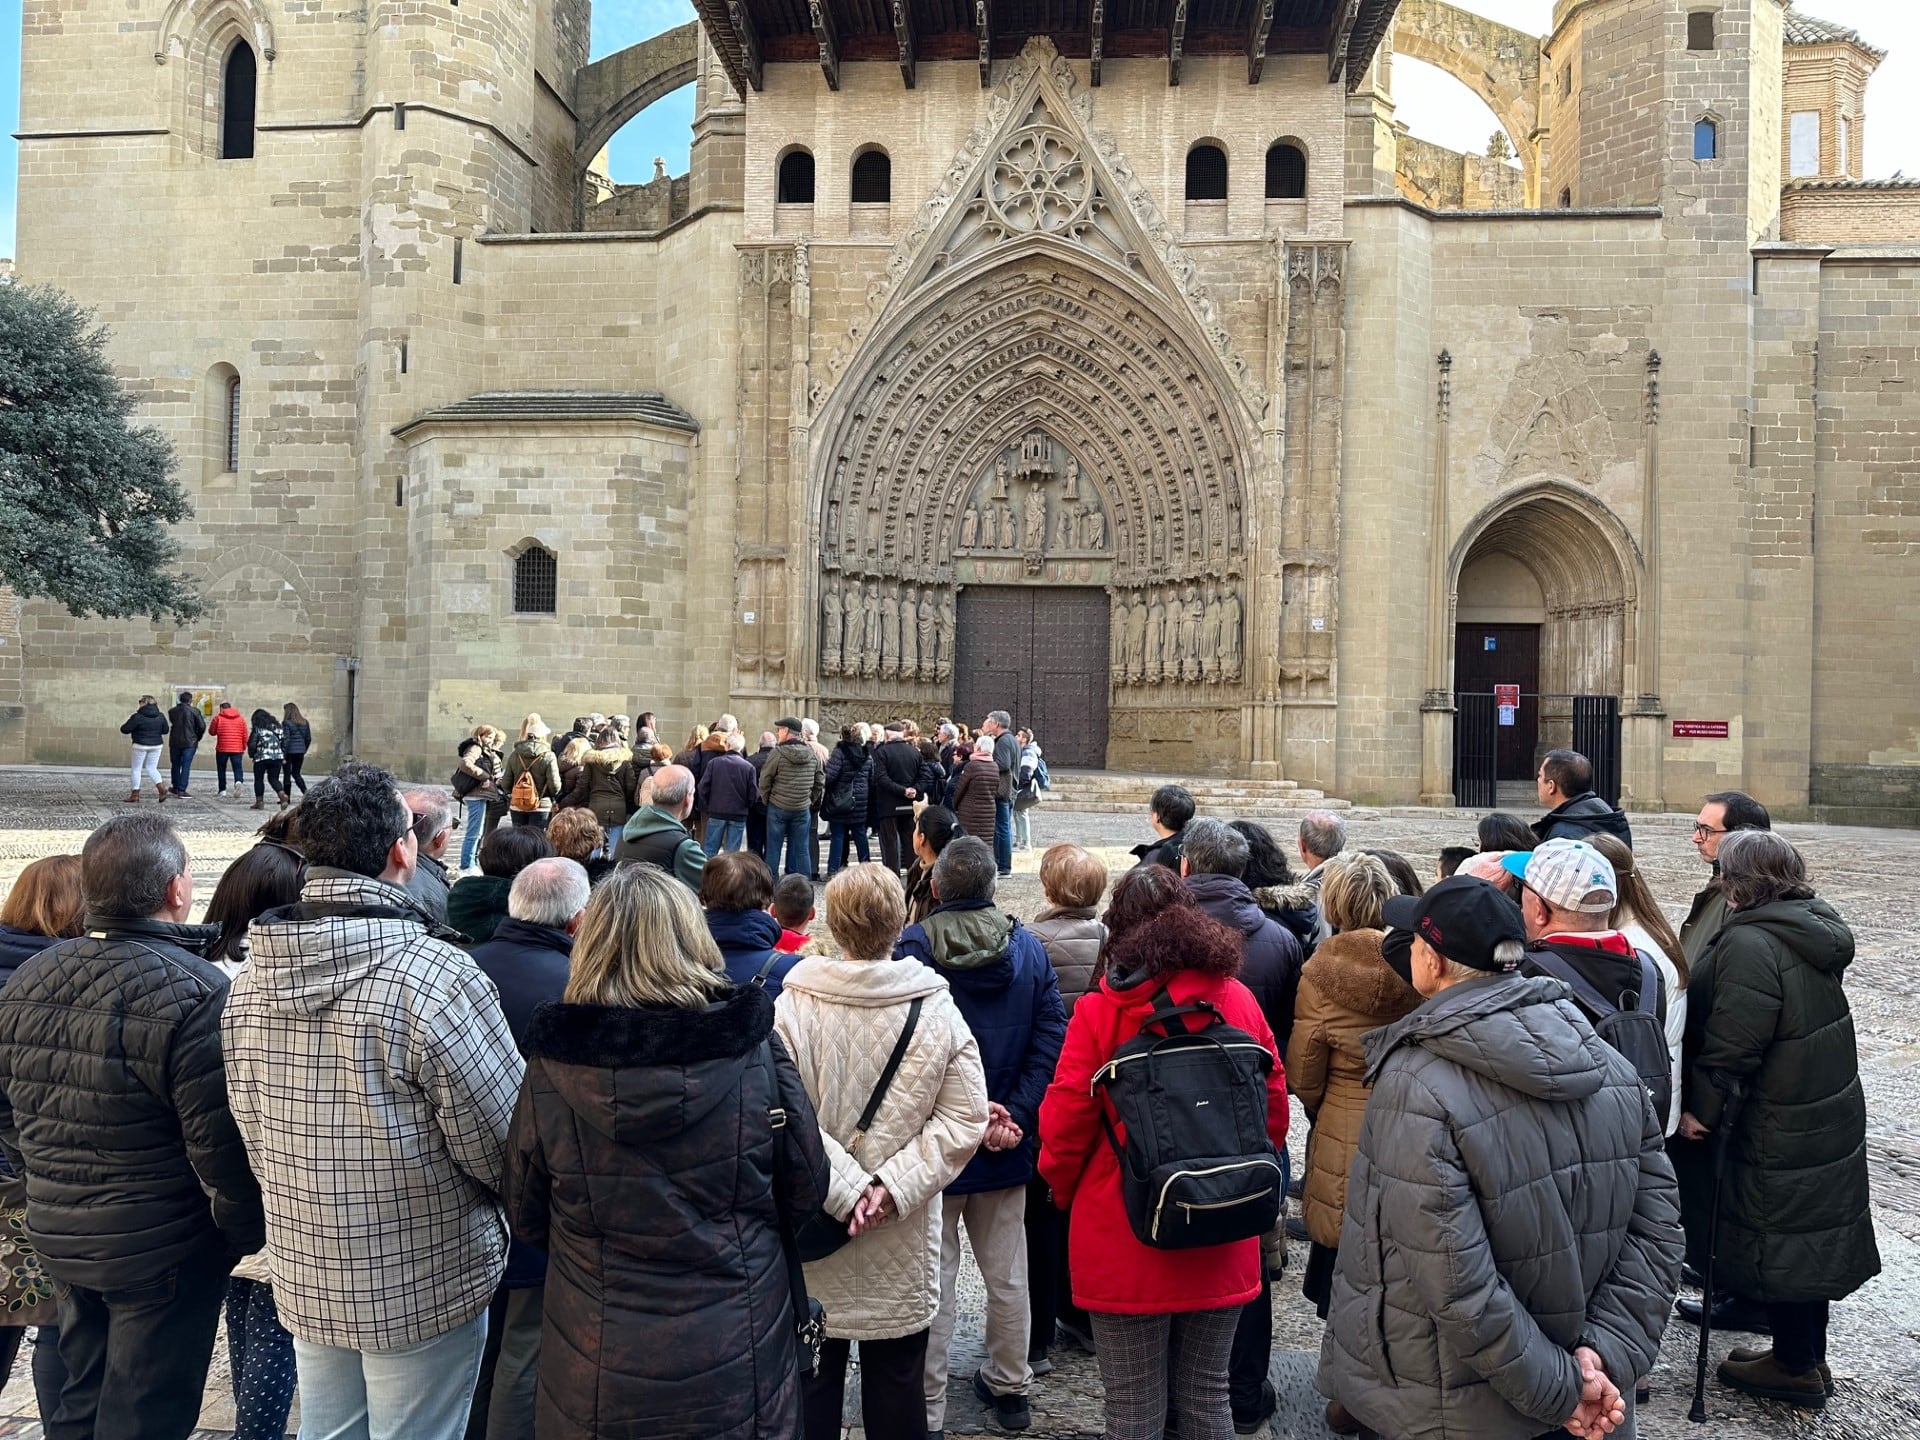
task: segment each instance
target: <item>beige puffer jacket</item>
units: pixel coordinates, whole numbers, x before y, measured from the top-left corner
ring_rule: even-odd
[[[819,956],[803,960],[787,973],[776,1008],[776,1027],[817,1110],[831,1175],[826,1208],[847,1218],[872,1177],[885,1184],[900,1214],[806,1269],[807,1290],[825,1309],[828,1335],[856,1341],[905,1337],[929,1326],[938,1307],[941,1242],[941,1192],[965,1167],[984,1137],[988,1116],[986,1085],[978,1047],[942,976],[916,961],[859,961]],[[903,1028],[911,1000],[924,998],[920,1024],[870,1131],[854,1142],[856,1123]]]

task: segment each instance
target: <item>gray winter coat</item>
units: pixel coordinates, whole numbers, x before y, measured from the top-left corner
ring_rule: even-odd
[[[1050,904],[1043,907],[1026,928],[1040,939],[1057,974],[1062,998],[1069,1014],[1078,998],[1090,989],[1097,987],[1101,952],[1107,937],[1106,926],[1097,918],[1094,907],[1057,907]]]
[[[1491,977],[1455,985],[1365,1040],[1372,1092],[1351,1173],[1317,1387],[1343,1402],[1368,1428],[1400,1440],[1526,1440],[1563,1423],[1578,1405],[1582,1381],[1571,1349],[1590,1345],[1623,1391],[1653,1367],[1678,1282],[1683,1246],[1673,1169],[1664,1152],[1663,1128],[1631,1066],[1594,1034],[1560,982],[1542,978]]]

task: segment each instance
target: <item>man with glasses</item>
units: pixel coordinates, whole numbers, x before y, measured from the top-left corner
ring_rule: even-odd
[[[1723,836],[1737,830],[1770,830],[1770,815],[1762,804],[1744,792],[1732,790],[1706,795],[1692,831],[1692,844],[1702,859],[1713,868],[1709,883],[1694,897],[1689,915],[1678,932],[1689,968],[1696,965],[1726,921],[1727,904],[1718,882],[1718,851]]]

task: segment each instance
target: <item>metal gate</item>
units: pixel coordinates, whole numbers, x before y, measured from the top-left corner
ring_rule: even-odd
[[[1621,721],[1619,697],[1608,695],[1521,695],[1516,724],[1551,710],[1561,724],[1571,720],[1571,748],[1588,758],[1594,769],[1594,792],[1616,806],[1620,796]],[[1456,804],[1464,808],[1491,809],[1497,805],[1501,732],[1496,696],[1491,693],[1464,693],[1455,695],[1453,790]]]
[[[1109,645],[1110,603],[1104,589],[970,586],[960,591],[955,676],[955,717],[974,727],[993,709],[1007,709],[1017,726],[1031,727],[1052,767],[1104,768],[1109,706]]]

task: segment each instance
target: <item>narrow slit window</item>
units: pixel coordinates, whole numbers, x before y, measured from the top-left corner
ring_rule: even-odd
[[[224,459],[224,472],[237,474],[239,469],[241,418],[241,381],[237,376],[227,381]]]
[[[513,578],[513,611],[519,614],[555,614],[557,607],[557,556],[540,545],[532,545],[515,558]]]
[[[1718,145],[1718,127],[1716,122],[1711,119],[1700,119],[1694,126],[1693,158],[1697,161],[1713,160],[1719,158]]]
[[[221,123],[221,159],[252,159],[255,153],[257,66],[253,50],[244,40],[237,40],[228,55],[223,72]]]
[[[463,240],[456,237],[453,242],[452,273],[452,284],[457,285],[463,284]]]
[[[1716,14],[1711,11],[1696,11],[1688,14],[1687,39],[1687,49],[1691,51],[1713,51],[1716,47]]]
[[[396,102],[393,107],[394,127],[397,131],[405,131],[407,122],[407,107],[405,102]]]

